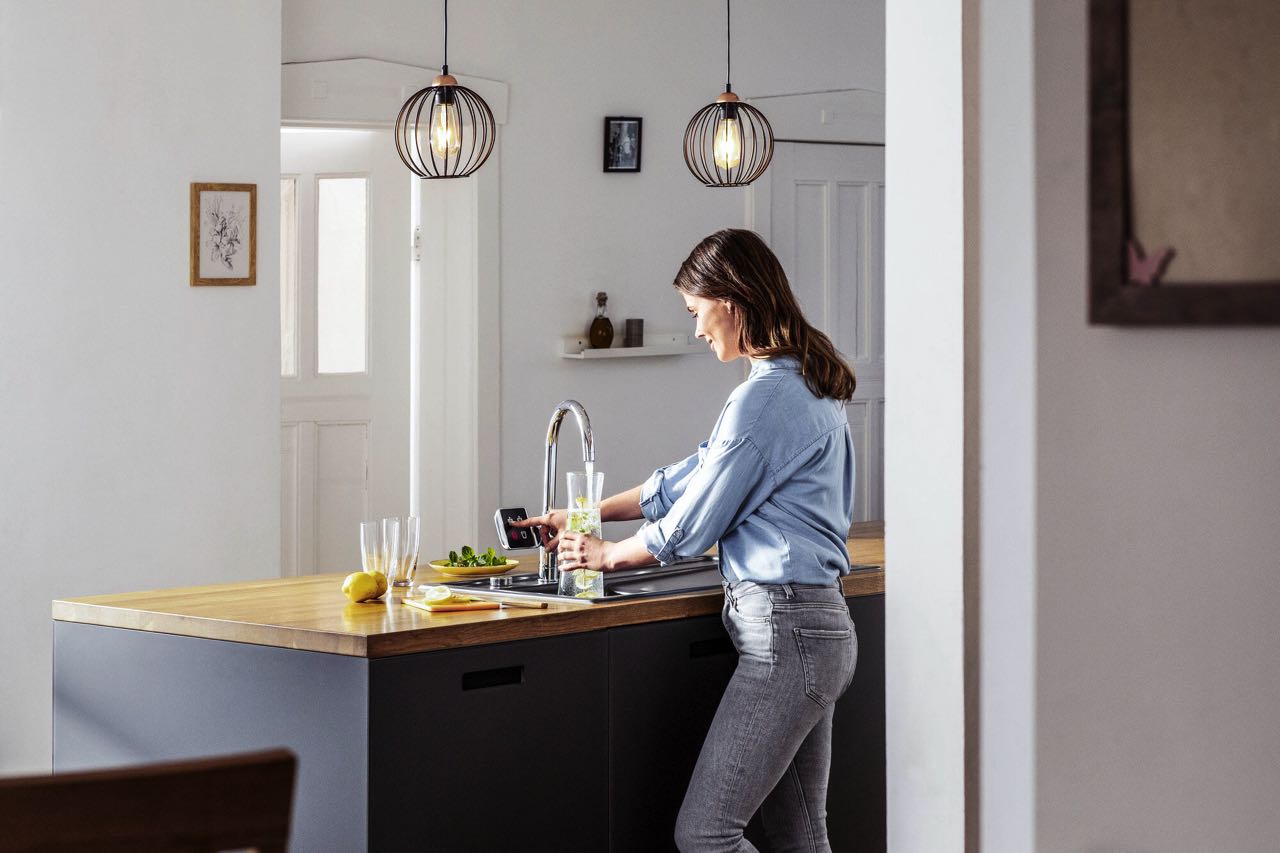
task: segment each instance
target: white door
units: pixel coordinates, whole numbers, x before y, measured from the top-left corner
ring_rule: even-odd
[[[781,260],[808,320],[827,334],[856,371],[857,387],[853,400],[846,407],[857,453],[858,482],[854,521],[883,519],[884,329],[883,267],[884,219],[884,149],[880,146],[779,142],[769,171],[756,185],[753,203],[755,226]]]
[[[390,131],[284,129],[281,142],[282,518],[281,566],[284,576],[359,568],[358,524],[361,520],[408,514],[409,504],[409,352],[411,235],[410,216],[410,175],[398,159]]]

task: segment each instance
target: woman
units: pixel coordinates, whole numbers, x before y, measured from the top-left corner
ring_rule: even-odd
[[[775,851],[830,851],[826,831],[826,793],[830,760],[833,704],[852,681],[858,643],[839,583],[849,569],[845,540],[852,519],[855,459],[843,404],[852,396],[856,380],[827,337],[806,322],[777,258],[754,232],[729,229],[702,240],[683,263],[674,281],[696,323],[696,337],[706,340],[721,362],[750,359],[750,377],[731,393],[707,442],[685,460],[657,470],[644,484],[602,501],[602,520],[648,519],[634,536],[619,543],[565,531],[563,510],[526,522],[541,525],[547,547],[557,547],[560,568],[616,569],[697,556],[718,543],[725,588],[724,621],[740,657],[702,748],[677,821],[675,837],[681,851],[753,851],[742,832],[758,808]]]

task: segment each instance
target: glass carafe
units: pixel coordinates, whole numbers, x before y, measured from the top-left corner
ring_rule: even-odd
[[[597,537],[601,536],[600,504],[603,490],[603,472],[588,471],[584,472],[570,472],[566,474],[568,498],[566,531],[590,535]],[[603,573],[598,570],[561,566],[558,594],[580,598],[597,598],[603,596]]]

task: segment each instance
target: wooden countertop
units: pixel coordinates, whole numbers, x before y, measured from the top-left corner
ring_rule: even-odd
[[[344,573],[54,600],[51,613],[56,620],[370,658],[542,637],[718,613],[724,596],[719,590],[584,606],[552,604],[544,610],[522,608],[434,614],[408,607],[396,600],[356,604],[348,602],[339,590]],[[852,564],[877,564],[882,568],[854,572],[843,579],[846,596],[879,594],[884,591],[884,545],[882,525],[859,525],[848,543]],[[419,569],[419,583],[436,579]]]

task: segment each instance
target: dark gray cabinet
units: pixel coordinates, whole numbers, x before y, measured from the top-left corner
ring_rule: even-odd
[[[837,702],[834,715],[832,752],[833,758],[828,794],[828,829],[832,850],[838,853],[881,853],[887,849],[886,808],[885,696],[885,624],[884,595],[847,598],[859,641],[859,657],[854,679],[845,695]]]
[[[608,840],[608,756],[607,635],[598,632],[378,659],[369,662],[369,849],[373,851],[525,851],[529,853],[607,850]]]
[[[718,616],[617,628],[609,632],[610,853],[656,853],[675,850],[672,831],[690,773],[725,686],[736,664],[736,656]],[[859,661],[853,684],[836,706],[833,736],[833,759],[828,801],[828,825],[832,849],[841,853],[885,851],[884,599],[882,595],[847,599],[859,635]],[[769,849],[758,822],[752,822],[747,835],[763,852]]]
[[[290,849],[304,851],[460,853],[464,851],[605,851],[608,845],[607,636],[600,632],[375,659],[359,658],[55,621],[54,644],[54,770],[65,771],[285,746],[299,756]]]
[[[687,780],[737,658],[717,615],[525,641],[370,659],[64,622],[54,622],[54,769],[60,771],[286,746],[299,755],[291,849],[444,853],[492,851],[614,853],[673,851],[672,830]],[[833,851],[884,851],[884,596],[849,599],[861,646],[854,683],[836,707],[829,817]],[[754,826],[748,833],[766,851]]]
[[[725,687],[734,670],[738,657],[718,616],[615,628],[609,632],[609,720],[611,853],[655,853],[674,850],[673,833],[676,816],[700,748]]]

